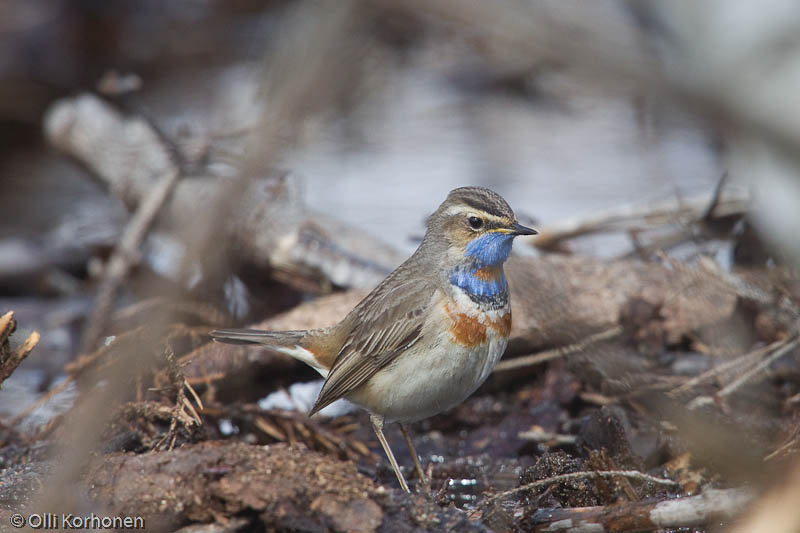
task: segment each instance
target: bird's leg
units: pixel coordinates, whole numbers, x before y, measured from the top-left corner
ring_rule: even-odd
[[[405,439],[408,448],[414,463],[416,471],[421,483],[424,485],[427,485],[427,480],[410,436],[407,429],[405,425],[401,424],[397,424],[399,425]]]
[[[383,431],[384,417],[372,414],[371,413],[370,420],[374,430],[389,460],[391,465],[394,470],[403,491],[407,493],[411,492],[404,477],[384,435]]]

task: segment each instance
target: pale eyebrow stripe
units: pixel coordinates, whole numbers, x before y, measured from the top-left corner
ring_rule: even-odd
[[[456,205],[450,207],[444,211],[443,215],[453,215],[463,213],[471,212],[475,212],[476,210],[472,208],[465,206],[460,206]]]
[[[455,205],[446,209],[442,214],[446,216],[471,213],[489,220],[502,223],[504,219],[488,213],[479,209],[468,206]]]

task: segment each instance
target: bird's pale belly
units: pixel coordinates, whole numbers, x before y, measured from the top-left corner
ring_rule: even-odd
[[[385,422],[411,422],[429,417],[444,411],[462,402],[484,382],[506,349],[510,327],[510,310],[506,308],[482,315],[456,312],[444,305],[444,312],[440,322],[429,329],[430,333],[424,341],[413,346],[393,363],[377,373],[364,385],[350,394],[347,398],[373,413],[385,416]],[[464,309],[450,304],[457,311]]]

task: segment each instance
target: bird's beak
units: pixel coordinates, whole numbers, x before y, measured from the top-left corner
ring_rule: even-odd
[[[540,233],[533,228],[529,228],[515,222],[512,225],[504,228],[496,228],[490,231],[495,231],[498,233],[504,233],[508,235],[514,235],[515,237],[518,235],[537,235]]]
[[[492,231],[516,236],[523,235],[537,235],[538,233],[536,230],[523,226],[520,224],[515,222],[514,224],[508,227],[501,227],[491,230]]]
[[[516,235],[536,235],[539,233],[534,229],[527,227],[515,222],[510,228],[508,228],[510,234]]]

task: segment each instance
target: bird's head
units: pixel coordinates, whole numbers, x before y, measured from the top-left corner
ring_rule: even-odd
[[[444,242],[447,246],[446,259],[451,264],[472,263],[479,266],[500,266],[509,256],[514,238],[521,235],[535,235],[537,232],[518,223],[512,210],[506,201],[497,193],[482,187],[463,187],[452,190],[447,198],[431,216],[428,222],[428,236]]]

